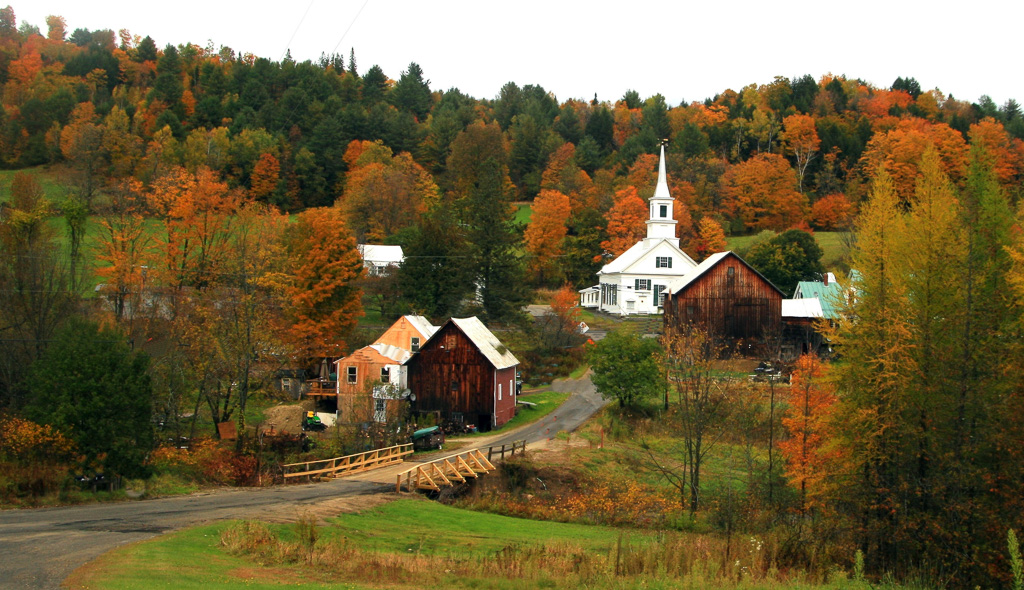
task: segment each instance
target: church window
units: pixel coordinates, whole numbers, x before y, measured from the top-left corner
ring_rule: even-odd
[[[656,268],[672,268],[672,257],[662,257],[658,256],[660,257],[656,257]]]
[[[660,217],[664,218],[668,216],[668,209],[667,205],[661,205],[660,208]]]

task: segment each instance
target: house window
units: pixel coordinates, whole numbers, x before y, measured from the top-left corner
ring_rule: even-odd
[[[353,366],[349,366],[351,367],[347,367],[347,384],[357,384],[357,367]]]
[[[660,257],[656,257],[656,268],[672,268],[672,257],[662,257],[658,256]]]
[[[658,306],[662,306],[664,302],[664,293],[665,285],[654,285],[653,290],[655,304]]]
[[[635,290],[639,291],[643,290],[644,291],[650,290],[651,286],[651,282],[650,279],[635,279]]]
[[[417,352],[420,348],[420,338],[418,337],[411,337],[411,351],[413,352]]]
[[[380,423],[386,422],[386,403],[385,399],[374,399],[374,421]]]
[[[383,383],[390,383],[390,367],[381,367],[380,381]]]
[[[668,209],[667,205],[661,205],[660,208],[660,217],[664,218],[668,216]]]

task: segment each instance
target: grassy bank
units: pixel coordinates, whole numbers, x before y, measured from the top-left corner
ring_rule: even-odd
[[[637,530],[534,521],[466,511],[423,500],[399,500],[361,513],[341,515],[319,525],[305,518],[295,524],[219,523],[182,531],[112,551],[77,572],[66,582],[69,588],[274,588],[287,585],[311,588],[570,588],[617,589],[636,588],[851,589],[871,587],[836,567],[825,581],[814,581],[796,571],[782,572],[772,566],[771,547],[755,538],[733,543],[731,555],[725,560],[726,540],[709,535]]]

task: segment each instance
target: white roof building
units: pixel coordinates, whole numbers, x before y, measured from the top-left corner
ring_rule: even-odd
[[[679,240],[676,236],[676,221],[673,214],[674,200],[668,188],[664,148],[661,148],[658,180],[653,196],[649,199],[650,213],[647,223],[647,236],[604,267],[598,273],[599,285],[581,290],[581,306],[621,315],[645,315],[662,313],[663,293],[671,282],[689,273],[698,264],[679,248]]]
[[[393,245],[384,245],[358,244],[357,248],[363,260],[364,267],[369,275],[380,275],[387,267],[392,266],[397,267],[404,261],[404,254],[401,246]]]

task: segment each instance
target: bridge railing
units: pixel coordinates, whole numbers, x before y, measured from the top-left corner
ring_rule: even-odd
[[[403,462],[405,457],[413,453],[412,443],[407,443],[345,456],[328,459],[296,463],[283,465],[285,480],[305,476],[308,480],[315,476],[319,478],[325,476],[334,477],[378,468]]]
[[[496,469],[491,460],[496,454],[503,458],[506,452],[512,455],[517,449],[520,453],[525,451],[527,441],[523,440],[504,445],[489,447],[486,452],[481,449],[472,449],[416,466],[397,475],[396,482],[396,493],[401,493],[404,485],[405,491],[422,490],[440,491],[442,486],[449,487],[457,483],[463,483],[472,478],[477,478]]]

